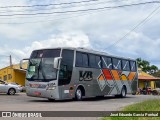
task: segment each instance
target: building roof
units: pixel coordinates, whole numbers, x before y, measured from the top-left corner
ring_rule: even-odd
[[[8,68],[13,69],[20,69],[20,64],[18,63],[19,64],[14,64],[10,66],[5,67],[0,69],[0,71]],[[27,69],[28,63],[29,62],[25,62],[22,64],[23,68]]]
[[[160,78],[156,77],[153,76],[143,71],[139,68],[138,71],[139,75],[138,73],[138,79],[141,80],[148,80],[149,81],[160,80]]]
[[[26,73],[26,70],[22,69],[14,69],[14,70],[19,72]]]
[[[153,77],[149,76],[143,76],[139,75],[138,78],[140,80],[160,80],[160,78],[158,78],[151,76]]]

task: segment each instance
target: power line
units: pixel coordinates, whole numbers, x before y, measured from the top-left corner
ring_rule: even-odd
[[[76,4],[82,3],[86,3],[91,2],[98,1],[100,0],[89,0],[85,1],[73,2],[64,3],[50,4],[41,5],[43,4],[36,5],[32,5],[22,6],[18,5],[20,6],[1,6],[0,8],[16,8],[14,7],[18,8],[17,7],[23,8],[30,7],[45,7],[50,6],[63,5]]]
[[[9,10],[5,11],[7,10],[3,11],[0,11],[0,13],[4,13],[17,12],[29,12],[42,11],[43,10],[44,11],[51,10],[55,9],[53,10],[57,9],[68,8],[81,7],[85,7],[83,6],[87,7],[86,6],[96,5],[103,4],[104,5],[106,3],[114,3],[124,1],[129,1],[127,0],[119,0],[115,1],[111,0],[110,1],[106,1],[95,3],[80,5],[76,6],[78,5],[71,6],[67,6],[55,7],[49,8],[45,9],[47,8],[43,9],[39,9],[25,10],[20,10],[14,11],[16,10],[12,11],[14,10]]]
[[[116,2],[127,1],[129,0],[120,0],[114,1],[110,0],[112,1],[105,1],[97,3],[89,4],[87,4],[79,6],[72,6],[60,7],[56,8],[42,9],[36,9],[30,10],[16,11],[10,11],[12,10],[6,11],[1,11],[0,13],[9,13],[7,12],[11,13],[14,12],[12,13],[17,12],[29,12],[42,11],[42,10],[45,11],[50,10],[54,9],[52,10],[56,9],[71,8],[78,7],[82,7],[91,6],[91,4],[93,8],[93,5],[102,5],[103,4],[104,5],[106,3],[110,3],[114,2],[115,3]],[[16,18],[14,19],[19,18],[34,18],[32,17],[34,16],[29,17],[29,16],[24,17],[26,16],[23,17],[19,16],[21,17],[16,17],[12,18],[12,19]],[[10,15],[9,17],[1,18],[0,19],[10,19]],[[43,16],[39,15],[35,16],[34,17],[44,17],[44,14]],[[48,17],[48,16],[49,15],[45,16]],[[56,15],[55,17],[57,17]]]
[[[23,22],[15,23],[17,22],[7,23],[0,23],[1,24],[25,24],[36,23],[45,22],[49,22],[58,21],[63,19],[64,21],[64,19],[69,20],[67,19],[75,18],[83,16],[90,14],[95,14],[100,12],[104,12],[106,10],[99,10],[95,12],[94,13],[90,11],[84,14],[85,13],[83,13],[76,15],[72,16],[70,15],[69,17],[65,17],[54,19],[45,20],[33,21],[27,22]],[[112,9],[107,9],[110,10]],[[72,15],[73,15],[73,14],[72,13]],[[56,16],[55,15],[55,17],[56,17]]]
[[[115,6],[109,6],[96,8],[86,9],[75,10],[71,11],[73,10],[69,11],[65,11],[53,12],[47,12],[45,13],[43,12],[41,13],[42,12],[38,13],[22,14],[11,14],[7,15],[9,14],[4,14],[0,15],[1,16],[28,16],[29,14],[29,16],[33,15],[37,15],[42,14],[40,15],[53,14],[58,14],[71,13],[82,12],[89,11],[93,11],[105,9],[111,8],[112,9],[116,8],[120,8],[134,6],[142,5],[147,4],[151,4],[160,3],[160,1],[153,1],[149,2],[145,2],[132,4],[123,5]]]
[[[121,38],[115,42],[111,45],[104,49],[104,50],[116,45],[117,44],[124,39],[137,28],[141,25],[145,23],[146,23],[146,22],[149,18],[151,16],[160,8],[160,6],[159,6],[151,12],[147,17],[140,22],[128,32]]]
[[[71,16],[71,14],[69,14],[69,17],[65,17],[53,19],[48,19],[50,20],[46,19],[48,20],[44,19],[46,20],[41,20],[37,21],[39,20],[35,21],[31,21],[27,22],[29,21],[25,22],[16,22],[4,23],[0,23],[1,24],[28,24],[33,23],[46,22],[51,22],[55,21],[59,20],[57,21],[64,19],[68,19],[73,18],[77,17],[75,18],[82,16],[84,16],[90,14],[96,14],[97,13],[106,11],[107,10],[106,9],[101,9],[103,10],[98,10],[94,12],[90,11],[86,11],[88,12],[86,14],[82,13],[83,14],[78,13],[80,14],[78,15]],[[108,7],[107,11],[108,10],[111,10],[111,8],[109,9]],[[59,16],[54,16],[57,17]]]

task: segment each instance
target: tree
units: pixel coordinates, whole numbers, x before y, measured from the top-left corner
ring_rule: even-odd
[[[158,72],[158,67],[154,65],[151,65],[150,68],[150,73],[153,74],[157,72]]]
[[[152,74],[152,75],[156,77],[160,77],[160,70],[158,70],[158,71]]]
[[[157,72],[158,72],[158,67],[154,65],[150,65],[150,64],[151,63],[146,60],[142,60],[141,58],[137,58],[137,61],[138,67],[142,69],[142,71],[147,72],[145,73],[153,74]]]

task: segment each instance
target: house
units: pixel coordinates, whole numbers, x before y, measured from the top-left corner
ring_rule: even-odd
[[[160,78],[156,77],[153,76],[149,74],[144,72],[139,68],[138,71],[138,87],[142,89],[145,88],[150,87],[151,89],[160,88],[160,83],[159,85],[160,81]]]
[[[19,64],[15,64],[15,65],[5,67],[5,68],[0,69],[0,79],[1,79],[7,82],[12,83],[12,82],[17,83],[23,86],[25,85],[25,83],[26,71],[21,69],[20,70],[20,65]],[[27,62],[25,63],[23,63],[23,68],[27,68]]]

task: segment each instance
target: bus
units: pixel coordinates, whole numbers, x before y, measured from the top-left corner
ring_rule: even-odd
[[[49,101],[58,100],[71,99],[75,98],[77,100],[82,100],[83,98],[96,96],[95,97],[101,96],[114,95],[117,97],[126,97],[126,94],[135,94],[137,90],[138,79],[137,64],[136,60],[130,58],[120,57],[108,54],[107,53],[85,48],[60,47],[59,47],[58,48],[34,50],[31,54],[30,58],[21,60],[20,66],[22,67],[23,60],[28,60],[28,67],[26,71],[26,80],[25,84],[27,96],[47,98]]]

